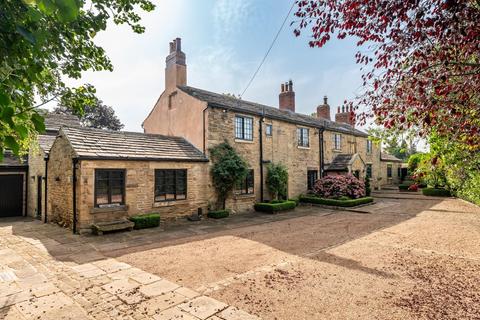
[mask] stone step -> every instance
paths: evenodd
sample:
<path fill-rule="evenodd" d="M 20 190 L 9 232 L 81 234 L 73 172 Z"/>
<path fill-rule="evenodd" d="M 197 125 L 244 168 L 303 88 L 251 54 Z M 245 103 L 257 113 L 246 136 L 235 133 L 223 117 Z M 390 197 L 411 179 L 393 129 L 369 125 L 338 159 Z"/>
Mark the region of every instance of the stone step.
<path fill-rule="evenodd" d="M 93 232 L 98 235 L 102 235 L 105 232 L 114 231 L 129 230 L 129 231 L 133 230 L 134 224 L 133 222 L 125 219 L 121 220 L 119 220 L 107 222 L 103 222 L 95 223 L 92 226 Z"/>

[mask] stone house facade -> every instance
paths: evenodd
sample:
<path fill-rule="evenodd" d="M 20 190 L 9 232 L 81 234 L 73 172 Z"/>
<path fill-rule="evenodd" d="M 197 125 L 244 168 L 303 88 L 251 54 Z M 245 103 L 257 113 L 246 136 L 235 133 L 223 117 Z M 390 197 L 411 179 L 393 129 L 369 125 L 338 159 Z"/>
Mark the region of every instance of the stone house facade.
<path fill-rule="evenodd" d="M 252 173 L 245 183 L 228 198 L 227 206 L 235 211 L 251 209 L 254 202 L 269 200 L 270 196 L 264 184 L 268 163 L 282 163 L 287 167 L 289 174 L 288 197 L 294 197 L 307 192 L 312 183 L 322 175 L 351 173 L 356 174 L 362 179 L 370 175 L 373 187 L 378 187 L 381 181 L 380 148 L 369 140 L 367 134 L 355 128 L 353 111 L 339 108 L 334 121 L 330 120 L 330 107 L 325 96 L 323 104 L 317 107 L 317 117 L 308 116 L 295 112 L 295 94 L 292 81 L 280 84 L 279 107 L 273 107 L 238 99 L 234 97 L 187 86 L 186 56 L 181 47 L 181 40 L 177 38 L 170 45 L 170 53 L 166 58 L 165 81 L 166 86 L 152 110 L 143 123 L 144 132 L 150 133 L 184 137 L 198 148 L 208 157 L 210 148 L 226 140 L 231 144 L 248 163 Z M 335 159 L 349 156 L 354 161 L 335 171 L 332 165 L 339 162 Z M 210 201 L 215 201 L 215 193 L 209 177 L 207 190 Z"/>
<path fill-rule="evenodd" d="M 38 136 L 36 142 L 32 144 L 29 151 L 27 164 L 29 169 L 28 188 L 27 215 L 33 217 L 45 220 L 46 204 L 48 200 L 47 194 L 48 188 L 46 181 L 48 174 L 47 166 L 50 149 L 56 137 L 61 126 L 66 125 L 79 127 L 80 123 L 78 116 L 50 113 L 44 112 L 46 131 Z"/>
<path fill-rule="evenodd" d="M 386 185 L 399 184 L 403 180 L 402 173 L 402 169 L 406 167 L 402 160 L 395 157 L 396 156 L 381 152 L 381 175 L 382 185 Z"/>
<path fill-rule="evenodd" d="M 182 138 L 127 132 L 119 132 L 73 127 L 63 127 L 50 150 L 48 184 L 48 221 L 58 223 L 72 229 L 76 232 L 90 232 L 92 224 L 124 220 L 133 215 L 156 212 L 164 219 L 174 218 L 188 215 L 197 212 L 200 207 L 205 213 L 209 203 L 205 192 L 208 170 L 207 158 L 199 150 Z"/>

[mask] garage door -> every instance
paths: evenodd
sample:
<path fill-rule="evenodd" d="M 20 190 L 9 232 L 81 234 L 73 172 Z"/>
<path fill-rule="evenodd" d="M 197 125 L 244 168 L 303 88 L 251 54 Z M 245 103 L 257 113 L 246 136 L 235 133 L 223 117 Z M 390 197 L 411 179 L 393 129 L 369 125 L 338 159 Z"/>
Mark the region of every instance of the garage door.
<path fill-rule="evenodd" d="M 8 174 L 4 175 L 0 175 L 0 217 L 18 216 L 22 216 L 23 200 L 23 175 L 19 174 Z"/>

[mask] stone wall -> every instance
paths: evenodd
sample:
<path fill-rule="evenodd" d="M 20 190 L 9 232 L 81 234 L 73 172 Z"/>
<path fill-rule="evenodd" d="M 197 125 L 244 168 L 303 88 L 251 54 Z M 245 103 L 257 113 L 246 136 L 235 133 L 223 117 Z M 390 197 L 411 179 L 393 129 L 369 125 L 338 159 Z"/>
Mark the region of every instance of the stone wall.
<path fill-rule="evenodd" d="M 48 209 L 47 214 L 47 221 L 57 223 L 68 228 L 72 228 L 73 216 L 73 186 L 72 182 L 73 178 L 73 170 L 72 158 L 74 153 L 72 147 L 64 137 L 60 136 L 55 141 L 50 151 L 48 166 L 48 201 L 47 205 Z"/>
<path fill-rule="evenodd" d="M 382 160 L 381 163 L 381 186 L 386 185 L 399 184 L 400 182 L 400 177 L 398 173 L 399 168 L 401 168 L 401 162 L 397 162 L 387 161 Z M 392 177 L 388 179 L 387 170 L 388 164 L 392 166 Z"/>
<path fill-rule="evenodd" d="M 29 176 L 27 181 L 28 185 L 27 215 L 33 217 L 37 217 L 39 212 L 38 203 L 38 181 L 41 180 L 41 196 L 42 194 L 41 205 L 42 205 L 41 210 L 42 219 L 45 211 L 45 183 L 44 179 L 45 173 L 45 162 L 44 158 L 45 154 L 43 150 L 37 146 L 31 147 L 31 151 L 28 156 L 28 161 L 29 169 L 28 176 Z"/>
<path fill-rule="evenodd" d="M 79 230 L 89 230 L 92 223 L 109 221 L 121 218 L 125 218 L 135 215 L 149 213 L 160 213 L 162 219 L 170 219 L 188 215 L 196 212 L 200 207 L 206 215 L 208 204 L 207 193 L 206 193 L 208 177 L 208 163 L 190 162 L 142 161 L 106 160 L 81 160 L 79 166 L 78 215 L 78 222 Z M 126 169 L 125 194 L 125 206 L 120 208 L 94 208 L 94 193 L 95 169 Z M 155 169 L 187 169 L 187 198 L 183 200 L 160 202 L 154 202 L 154 175 Z"/>
<path fill-rule="evenodd" d="M 254 195 L 231 195 L 227 201 L 227 207 L 235 211 L 251 210 L 254 203 L 261 200 L 260 183 L 260 142 L 259 137 L 260 117 L 229 111 L 224 112 L 217 108 L 208 108 L 208 131 L 207 142 L 208 147 L 212 147 L 227 140 L 248 163 L 250 168 L 254 170 Z M 309 134 L 310 148 L 297 147 L 297 125 L 277 120 L 265 119 L 262 128 L 262 132 L 264 153 L 263 157 L 264 163 L 264 182 L 267 174 L 267 166 L 265 162 L 282 163 L 287 167 L 289 175 L 288 192 L 288 197 L 296 196 L 307 191 L 307 170 L 319 170 L 319 139 L 318 130 L 314 128 L 309 128 Z M 248 141 L 235 139 L 234 121 L 236 114 L 253 118 L 253 141 Z M 267 124 L 272 124 L 272 136 L 267 136 L 264 129 Z M 210 182 L 210 200 L 215 202 L 215 192 Z M 264 199 L 272 199 L 264 183 Z"/>
<path fill-rule="evenodd" d="M 351 154 L 358 153 L 365 164 L 372 164 L 372 173 L 371 184 L 372 188 L 377 188 L 383 182 L 379 179 L 382 175 L 380 160 L 380 146 L 373 143 L 372 146 L 372 152 L 367 152 L 367 137 L 362 137 L 326 130 L 324 133 L 324 156 L 325 168 L 329 165 L 338 154 Z M 340 134 L 342 138 L 341 147 L 339 150 L 335 149 L 334 138 L 334 134 Z M 364 168 L 359 176 L 363 179 L 366 173 Z M 357 166 L 354 170 L 362 169 Z"/>

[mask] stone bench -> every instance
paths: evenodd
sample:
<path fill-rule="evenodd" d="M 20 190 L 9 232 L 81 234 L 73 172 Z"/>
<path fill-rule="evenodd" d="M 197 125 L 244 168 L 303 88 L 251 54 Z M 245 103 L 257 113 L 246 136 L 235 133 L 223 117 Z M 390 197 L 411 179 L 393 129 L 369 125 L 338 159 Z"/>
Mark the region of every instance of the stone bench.
<path fill-rule="evenodd" d="M 133 222 L 125 219 L 124 220 L 120 220 L 108 222 L 93 223 L 92 228 L 93 232 L 98 235 L 103 235 L 104 232 L 115 231 L 127 230 L 129 231 L 133 230 L 134 224 Z"/>

